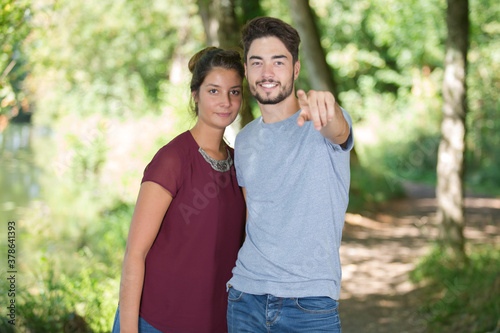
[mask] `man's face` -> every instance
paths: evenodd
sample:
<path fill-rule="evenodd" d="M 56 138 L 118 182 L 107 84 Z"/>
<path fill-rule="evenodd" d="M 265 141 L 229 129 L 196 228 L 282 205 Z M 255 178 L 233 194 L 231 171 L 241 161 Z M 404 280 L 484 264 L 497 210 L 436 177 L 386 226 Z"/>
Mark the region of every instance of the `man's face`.
<path fill-rule="evenodd" d="M 294 65 L 291 53 L 287 49 L 283 43 L 277 37 L 265 37 L 254 40 L 251 44 L 247 54 L 247 60 L 245 66 L 246 75 L 250 91 L 260 104 L 277 104 L 288 98 L 294 92 L 294 80 L 298 75 L 301 64 L 297 61 Z"/>

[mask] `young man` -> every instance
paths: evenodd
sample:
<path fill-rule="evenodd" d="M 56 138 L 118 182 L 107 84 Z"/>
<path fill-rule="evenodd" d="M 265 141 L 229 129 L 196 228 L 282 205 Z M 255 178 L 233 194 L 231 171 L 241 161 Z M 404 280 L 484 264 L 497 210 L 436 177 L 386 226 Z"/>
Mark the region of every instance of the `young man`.
<path fill-rule="evenodd" d="M 246 239 L 239 253 L 232 277 L 228 284 L 229 291 L 228 322 L 229 332 L 341 332 L 338 309 L 341 275 L 339 249 L 347 204 L 350 178 L 349 163 L 349 152 L 353 145 L 350 116 L 336 103 L 332 93 L 311 91 L 307 94 L 298 90 L 296 99 L 294 84 L 300 70 L 298 55 L 300 37 L 293 27 L 276 18 L 262 17 L 250 21 L 242 31 L 246 75 L 251 93 L 258 102 L 262 115 L 239 132 L 235 144 L 235 160 L 238 182 L 243 189 L 247 205 Z"/>

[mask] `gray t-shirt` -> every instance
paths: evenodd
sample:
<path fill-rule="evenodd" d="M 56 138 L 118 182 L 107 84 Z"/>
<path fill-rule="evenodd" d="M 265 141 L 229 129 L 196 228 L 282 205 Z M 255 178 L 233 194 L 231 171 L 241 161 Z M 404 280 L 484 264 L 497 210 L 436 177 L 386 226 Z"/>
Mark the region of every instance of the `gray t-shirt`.
<path fill-rule="evenodd" d="M 238 290 L 253 294 L 271 294 L 278 297 L 301 297 L 326 296 L 339 300 L 341 272 L 339 250 L 347 206 L 350 179 L 349 152 L 353 148 L 352 120 L 343 109 L 344 116 L 351 129 L 346 149 L 325 139 L 314 127 L 312 122 L 306 122 L 302 128 L 297 125 L 299 112 L 278 123 L 263 123 L 261 116 L 249 124 L 237 135 L 235 146 L 235 164 L 239 186 L 246 188 L 248 215 L 245 241 L 239 252 L 233 276 L 228 283 Z"/>

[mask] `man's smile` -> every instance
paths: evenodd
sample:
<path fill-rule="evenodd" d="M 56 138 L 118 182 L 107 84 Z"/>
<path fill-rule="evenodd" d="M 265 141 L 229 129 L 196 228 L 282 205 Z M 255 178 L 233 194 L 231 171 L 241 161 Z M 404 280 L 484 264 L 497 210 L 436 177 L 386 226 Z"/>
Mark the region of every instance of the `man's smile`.
<path fill-rule="evenodd" d="M 273 88 L 279 85 L 278 84 L 277 82 L 271 82 L 265 81 L 267 82 L 260 82 L 257 84 L 264 88 Z"/>

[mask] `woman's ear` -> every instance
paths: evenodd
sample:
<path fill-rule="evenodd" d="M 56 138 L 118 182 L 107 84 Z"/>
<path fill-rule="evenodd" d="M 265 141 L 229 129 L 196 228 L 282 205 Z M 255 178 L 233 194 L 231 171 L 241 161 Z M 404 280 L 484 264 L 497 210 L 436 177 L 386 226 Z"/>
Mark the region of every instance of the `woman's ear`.
<path fill-rule="evenodd" d="M 197 92 L 198 91 L 193 91 L 192 93 L 191 91 L 192 97 L 195 103 L 198 103 Z"/>

